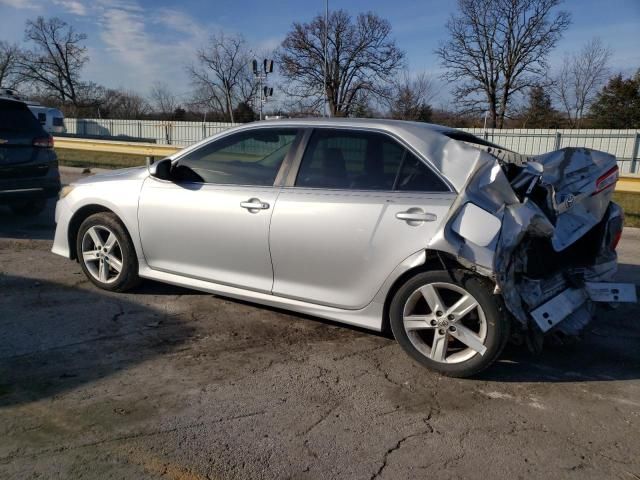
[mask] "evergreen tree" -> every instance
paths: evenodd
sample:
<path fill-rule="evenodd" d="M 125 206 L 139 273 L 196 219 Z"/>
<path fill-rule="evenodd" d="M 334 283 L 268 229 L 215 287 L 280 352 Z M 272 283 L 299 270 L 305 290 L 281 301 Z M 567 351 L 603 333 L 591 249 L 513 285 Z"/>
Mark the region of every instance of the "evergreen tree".
<path fill-rule="evenodd" d="M 597 128 L 626 129 L 640 128 L 640 69 L 633 77 L 625 79 L 619 74 L 611 78 L 607 84 L 598 95 L 590 110 L 590 114 L 593 126 Z"/>
<path fill-rule="evenodd" d="M 559 128 L 560 124 L 560 116 L 558 111 L 553 108 L 550 96 L 541 86 L 534 86 L 529 91 L 529 102 L 522 114 L 522 128 Z"/>

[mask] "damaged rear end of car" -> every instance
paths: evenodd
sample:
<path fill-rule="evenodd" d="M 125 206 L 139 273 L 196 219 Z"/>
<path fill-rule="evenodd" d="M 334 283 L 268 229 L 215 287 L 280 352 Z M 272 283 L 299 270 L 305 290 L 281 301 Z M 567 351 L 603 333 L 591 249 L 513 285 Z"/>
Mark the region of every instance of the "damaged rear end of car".
<path fill-rule="evenodd" d="M 623 211 L 611 198 L 619 175 L 616 158 L 610 154 L 583 148 L 566 148 L 535 157 L 528 157 L 494 146 L 474 144 L 465 146 L 471 170 L 440 234 L 429 247 L 453 253 L 464 266 L 494 280 L 496 294 L 500 294 L 509 313 L 514 320 L 515 333 L 534 350 L 541 349 L 543 336 L 548 333 L 572 336 L 579 336 L 594 317 L 597 305 L 636 301 L 635 284 L 613 283 L 617 268 L 616 247 L 623 230 Z"/>

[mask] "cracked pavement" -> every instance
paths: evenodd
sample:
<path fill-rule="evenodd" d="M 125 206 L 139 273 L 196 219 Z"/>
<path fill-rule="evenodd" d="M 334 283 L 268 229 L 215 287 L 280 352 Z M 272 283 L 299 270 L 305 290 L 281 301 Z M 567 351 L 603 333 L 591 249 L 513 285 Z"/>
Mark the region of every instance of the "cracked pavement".
<path fill-rule="evenodd" d="M 0 478 L 79 478 L 252 479 L 293 478 L 388 479 L 411 478 L 640 478 L 640 307 L 628 305 L 603 313 L 583 341 L 572 347 L 547 348 L 539 358 L 510 346 L 496 366 L 475 379 L 460 380 L 441 377 L 416 366 L 390 338 L 362 330 L 175 287 L 147 282 L 133 294 L 113 294 L 97 290 L 84 278 L 77 264 L 51 254 L 52 210 L 31 220 L 18 219 L 0 208 L 0 428 Z M 620 248 L 621 280 L 640 282 L 640 230 L 626 229 Z"/>

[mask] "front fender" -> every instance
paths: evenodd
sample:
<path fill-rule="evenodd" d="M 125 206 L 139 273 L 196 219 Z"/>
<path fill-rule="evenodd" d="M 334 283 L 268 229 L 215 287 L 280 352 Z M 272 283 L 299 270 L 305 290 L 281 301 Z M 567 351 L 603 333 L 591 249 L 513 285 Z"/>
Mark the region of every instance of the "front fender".
<path fill-rule="evenodd" d="M 136 252 L 139 262 L 144 261 L 138 228 L 137 216 L 139 196 L 142 182 L 136 181 L 128 181 L 124 182 L 107 182 L 83 184 L 76 185 L 76 188 L 63 199 L 59 200 L 56 206 L 56 230 L 52 252 L 73 259 L 73 241 L 74 232 L 87 216 L 97 211 L 111 211 L 121 220 L 129 234 Z"/>

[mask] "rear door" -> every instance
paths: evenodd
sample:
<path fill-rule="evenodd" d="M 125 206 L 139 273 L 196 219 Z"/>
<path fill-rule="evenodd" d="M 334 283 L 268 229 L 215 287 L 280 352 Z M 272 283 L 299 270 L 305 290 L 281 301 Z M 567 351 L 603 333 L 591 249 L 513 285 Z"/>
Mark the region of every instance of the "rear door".
<path fill-rule="evenodd" d="M 429 166 L 394 138 L 384 133 L 343 129 L 316 129 L 311 135 L 296 174 L 295 170 L 280 194 L 271 220 L 270 246 L 274 272 L 273 294 L 348 309 L 362 308 L 370 302 L 392 270 L 407 257 L 425 248 L 449 209 L 456 196 Z"/>

